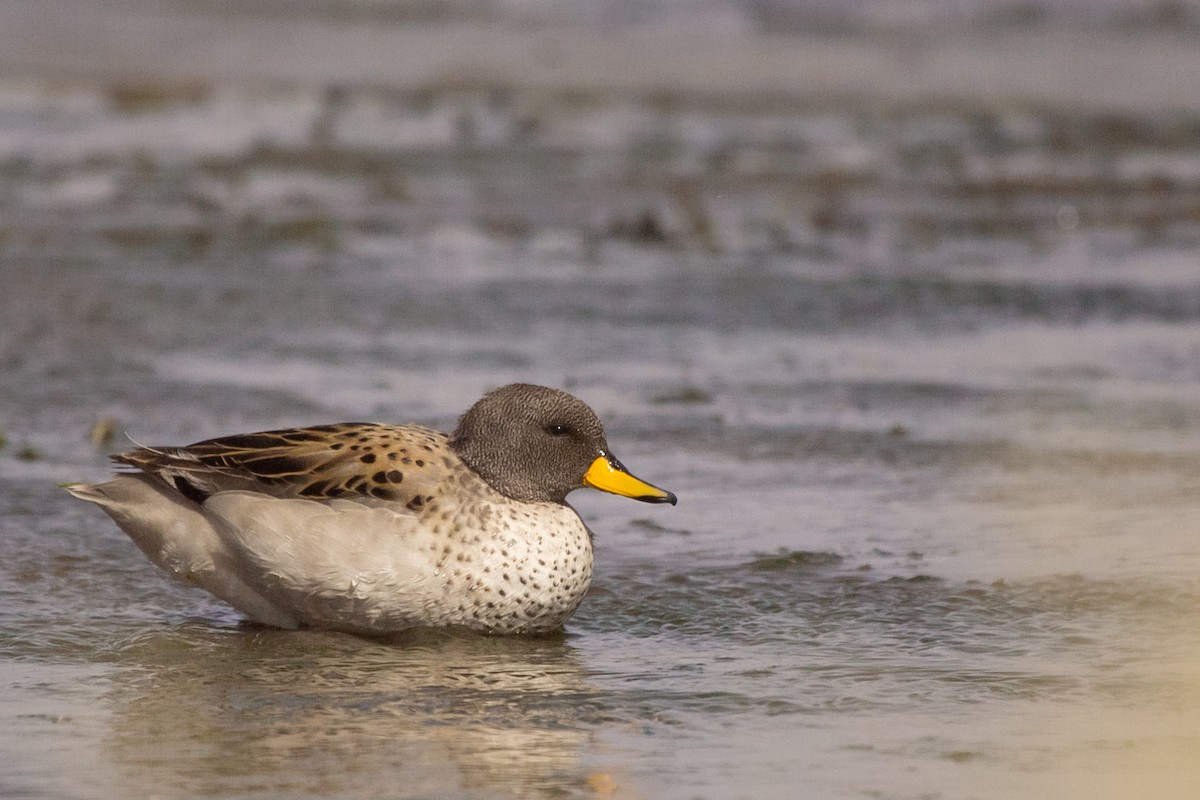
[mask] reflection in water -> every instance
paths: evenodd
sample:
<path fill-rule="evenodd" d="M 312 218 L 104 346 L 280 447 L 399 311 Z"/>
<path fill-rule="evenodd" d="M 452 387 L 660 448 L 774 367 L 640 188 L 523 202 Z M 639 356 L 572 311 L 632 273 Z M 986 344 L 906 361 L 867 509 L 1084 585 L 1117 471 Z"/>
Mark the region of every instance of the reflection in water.
<path fill-rule="evenodd" d="M 597 718 L 596 692 L 584 679 L 574 650 L 563 641 L 448 637 L 435 634 L 418 634 L 399 644 L 367 641 L 337 634 L 194 630 L 184 627 L 145 636 L 125 647 L 118 658 L 123 672 L 111 691 L 113 759 L 126 768 L 131 794 L 226 796 L 243 794 L 252 787 L 257 796 L 431 797 L 453 790 L 482 796 L 561 797 L 564 788 L 589 786 L 580 753 Z"/>

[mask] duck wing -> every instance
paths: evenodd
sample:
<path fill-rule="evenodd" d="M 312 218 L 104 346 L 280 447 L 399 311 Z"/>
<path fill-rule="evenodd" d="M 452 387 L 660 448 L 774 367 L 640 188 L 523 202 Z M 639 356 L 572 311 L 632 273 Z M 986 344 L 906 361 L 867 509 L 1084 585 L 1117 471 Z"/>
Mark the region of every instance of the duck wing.
<path fill-rule="evenodd" d="M 396 426 L 373 423 L 341 423 L 329 425 L 284 429 L 214 438 L 181 447 L 141 447 L 112 457 L 116 463 L 154 476 L 188 499 L 200 504 L 219 491 L 247 491 L 278 498 L 300 498 L 320 501 L 353 500 L 375 505 L 399 505 L 416 512 L 431 500 L 448 471 L 460 463 L 449 447 L 445 433 L 415 425 Z"/>

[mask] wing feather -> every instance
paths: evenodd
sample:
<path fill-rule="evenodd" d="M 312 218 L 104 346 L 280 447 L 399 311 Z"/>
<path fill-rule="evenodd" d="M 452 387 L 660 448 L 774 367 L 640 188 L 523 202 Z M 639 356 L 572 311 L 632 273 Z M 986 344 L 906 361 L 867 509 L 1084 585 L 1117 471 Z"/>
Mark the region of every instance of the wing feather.
<path fill-rule="evenodd" d="M 153 475 L 192 500 L 200 503 L 215 492 L 237 490 L 284 498 L 303 498 L 325 501 L 340 498 L 408 506 L 411 511 L 425 504 L 436 493 L 445 471 L 458 460 L 449 449 L 446 434 L 419 426 L 392 426 L 373 423 L 344 423 L 234 435 L 201 441 L 182 447 L 140 447 L 112 458 L 116 463 Z"/>

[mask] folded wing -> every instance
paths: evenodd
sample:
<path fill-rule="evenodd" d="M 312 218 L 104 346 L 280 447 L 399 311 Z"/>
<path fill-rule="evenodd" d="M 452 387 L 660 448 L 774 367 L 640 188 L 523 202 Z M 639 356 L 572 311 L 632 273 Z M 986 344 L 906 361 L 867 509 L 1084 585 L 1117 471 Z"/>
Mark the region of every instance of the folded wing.
<path fill-rule="evenodd" d="M 217 492 L 234 490 L 254 492 L 279 498 L 302 498 L 320 501 L 339 499 L 374 502 L 369 505 L 395 504 L 416 512 L 433 497 L 452 457 L 444 434 L 421 426 L 391 426 L 369 423 L 345 423 L 312 427 L 285 429 L 210 439 L 182 447 L 142 447 L 113 457 L 116 462 L 154 476 L 198 504 Z"/>

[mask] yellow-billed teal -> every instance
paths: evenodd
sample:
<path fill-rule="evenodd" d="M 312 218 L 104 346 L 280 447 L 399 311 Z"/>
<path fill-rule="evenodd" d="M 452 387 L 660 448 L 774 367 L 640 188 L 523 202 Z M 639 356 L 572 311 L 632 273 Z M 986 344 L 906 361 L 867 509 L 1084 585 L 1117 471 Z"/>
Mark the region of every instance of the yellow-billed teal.
<path fill-rule="evenodd" d="M 676 503 L 676 496 L 633 477 L 610 452 L 601 422 L 586 404 L 564 391 L 515 383 L 489 392 L 463 415 L 451 435 L 416 425 L 346 423 L 227 436 L 180 447 L 140 447 L 113 458 L 127 470 L 104 484 L 67 486 L 72 495 L 99 505 L 158 566 L 186 584 L 204 588 L 257 622 L 284 628 L 315 627 L 381 635 L 414 627 L 458 627 L 493 633 L 535 633 L 559 629 L 577 608 L 589 587 L 594 562 L 590 532 L 565 497 L 584 485 L 651 503 Z"/>

